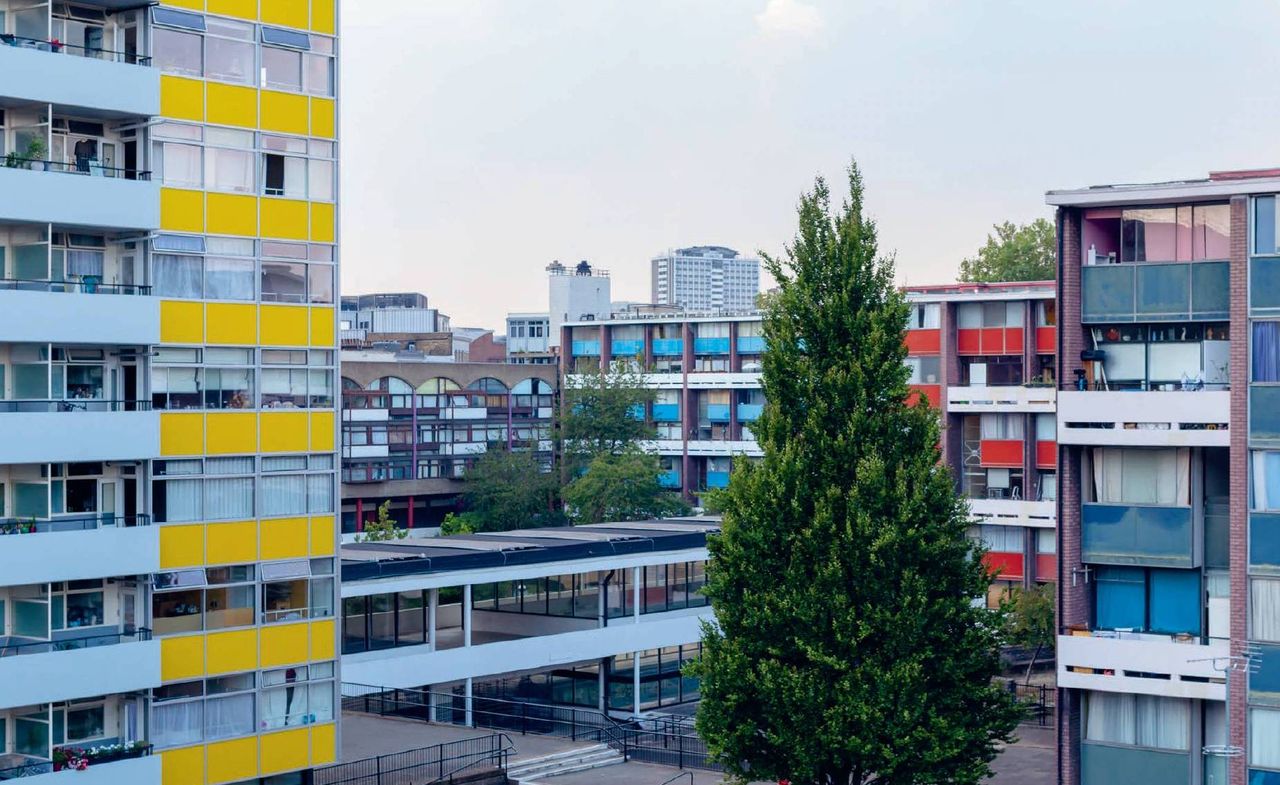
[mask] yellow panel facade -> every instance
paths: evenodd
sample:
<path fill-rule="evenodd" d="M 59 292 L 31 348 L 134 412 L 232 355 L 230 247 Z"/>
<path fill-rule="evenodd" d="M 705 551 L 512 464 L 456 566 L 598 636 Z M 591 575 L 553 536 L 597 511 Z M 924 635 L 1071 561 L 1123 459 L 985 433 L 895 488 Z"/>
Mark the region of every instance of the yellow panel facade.
<path fill-rule="evenodd" d="M 264 305 L 260 309 L 260 343 L 265 346 L 291 346 L 304 347 L 308 345 L 309 314 L 306 306 L 278 305 Z"/>
<path fill-rule="evenodd" d="M 204 785 L 205 772 L 204 768 L 205 758 L 205 749 L 202 745 L 184 748 L 166 750 L 160 753 L 162 759 L 161 768 L 163 785 Z"/>
<path fill-rule="evenodd" d="M 162 456 L 200 455 L 204 450 L 204 415 L 196 413 L 163 412 L 160 416 L 160 450 Z"/>
<path fill-rule="evenodd" d="M 208 634 L 205 639 L 206 651 L 206 670 L 208 675 L 214 675 L 247 671 L 257 668 L 257 629 L 240 629 Z M 253 608 L 235 609 L 210 609 L 205 611 L 210 625 L 215 623 L 225 626 L 242 626 L 255 624 Z"/>
<path fill-rule="evenodd" d="M 257 0 L 208 0 L 208 12 L 221 15 L 253 20 L 257 20 Z"/>
<path fill-rule="evenodd" d="M 197 302 L 163 300 L 160 305 L 161 329 L 161 342 L 169 344 L 195 344 L 202 343 L 204 339 L 204 304 Z"/>
<path fill-rule="evenodd" d="M 253 128 L 257 126 L 258 101 L 257 90 L 251 87 L 223 84 L 215 82 L 208 82 L 206 88 L 206 106 L 207 122 L 215 124 Z"/>
<path fill-rule="evenodd" d="M 206 417 L 206 452 L 210 455 L 240 455 L 257 453 L 257 415 L 250 412 L 210 412 Z"/>
<path fill-rule="evenodd" d="M 311 726 L 311 766 L 318 766 L 333 763 L 337 761 L 336 744 L 337 728 L 336 724 Z"/>
<path fill-rule="evenodd" d="M 207 748 L 207 782 L 211 785 L 222 783 L 241 781 L 255 777 L 258 772 L 258 740 L 253 737 L 210 743 Z"/>
<path fill-rule="evenodd" d="M 213 344 L 244 346 L 251 346 L 257 344 L 257 307 L 249 303 L 231 303 L 211 302 L 206 306 L 207 342 Z"/>
<path fill-rule="evenodd" d="M 165 0 L 163 4 L 167 6 L 172 6 L 191 10 L 200 11 L 206 10 L 204 0 Z"/>
<path fill-rule="evenodd" d="M 309 521 L 305 518 L 264 519 L 260 525 L 261 557 L 263 561 L 297 558 L 305 558 L 308 554 L 308 537 Z M 274 610 L 270 608 L 263 608 L 264 612 Z"/>
<path fill-rule="evenodd" d="M 335 436 L 335 414 L 331 411 L 319 411 L 311 413 L 311 450 L 315 452 L 326 452 L 334 450 Z"/>
<path fill-rule="evenodd" d="M 304 411 L 282 412 L 269 411 L 261 413 L 261 452 L 266 453 L 289 453 L 306 452 L 308 448 L 308 413 Z"/>
<path fill-rule="evenodd" d="M 334 222 L 335 218 L 334 204 L 322 202 L 314 202 L 310 204 L 311 214 L 311 240 L 317 242 L 335 242 Z"/>
<path fill-rule="evenodd" d="M 211 565 L 230 564 L 239 564 L 256 561 L 258 556 L 257 537 L 257 521 L 252 521 L 212 523 L 206 525 L 206 563 Z"/>
<path fill-rule="evenodd" d="M 305 621 L 296 623 L 267 625 L 261 628 L 260 641 L 261 668 L 269 668 L 304 663 L 308 658 L 309 626 Z"/>
<path fill-rule="evenodd" d="M 312 136 L 328 138 L 333 138 L 336 134 L 335 103 L 332 99 L 317 97 L 310 98 L 311 128 L 310 132 Z"/>
<path fill-rule="evenodd" d="M 265 775 L 307 767 L 309 758 L 309 728 L 296 729 L 266 734 L 260 737 L 260 773 Z"/>
<path fill-rule="evenodd" d="M 335 644 L 335 623 L 332 619 L 312 622 L 310 631 L 311 643 L 310 658 L 314 661 L 332 660 L 336 657 Z"/>
<path fill-rule="evenodd" d="M 207 219 L 209 233 L 245 236 L 256 236 L 258 225 L 258 199 L 253 196 L 241 194 L 209 193 L 207 197 Z"/>
<path fill-rule="evenodd" d="M 166 637 L 161 640 L 161 681 L 166 682 L 180 681 L 204 675 L 204 638 L 198 634 L 179 637 Z"/>
<path fill-rule="evenodd" d="M 333 35 L 336 31 L 336 12 L 334 0 L 312 0 L 311 9 L 311 29 L 316 32 Z"/>
<path fill-rule="evenodd" d="M 163 117 L 200 122 L 204 120 L 204 83 L 200 80 L 164 74 L 161 78 L 160 110 Z"/>
<path fill-rule="evenodd" d="M 301 240 L 309 239 L 309 214 L 308 203 L 304 201 L 264 197 L 260 202 L 261 235 L 267 238 Z"/>
<path fill-rule="evenodd" d="M 260 127 L 265 130 L 291 134 L 304 135 L 309 134 L 309 106 L 307 96 L 264 89 L 260 94 Z"/>
<path fill-rule="evenodd" d="M 310 556 L 315 557 L 334 556 L 336 537 L 334 516 L 319 516 L 310 518 Z"/>
<path fill-rule="evenodd" d="M 312 307 L 310 315 L 311 332 L 310 337 L 310 345 L 314 347 L 321 347 L 330 348 L 335 346 L 335 309 L 326 307 Z"/>
<path fill-rule="evenodd" d="M 160 203 L 160 227 L 167 231 L 199 233 L 204 231 L 204 192 L 170 188 L 162 188 Z"/>
<path fill-rule="evenodd" d="M 166 570 L 205 564 L 204 547 L 204 527 L 200 524 L 179 525 L 170 524 L 161 526 L 159 532 L 160 566 Z"/>
<path fill-rule="evenodd" d="M 309 0 L 261 0 L 261 20 L 266 23 L 301 29 L 307 29 L 309 25 Z"/>

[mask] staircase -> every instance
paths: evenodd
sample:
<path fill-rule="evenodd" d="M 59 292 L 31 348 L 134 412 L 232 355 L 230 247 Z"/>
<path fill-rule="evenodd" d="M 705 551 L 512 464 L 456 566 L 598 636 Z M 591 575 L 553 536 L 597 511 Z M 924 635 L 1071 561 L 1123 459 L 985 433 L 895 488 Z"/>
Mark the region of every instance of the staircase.
<path fill-rule="evenodd" d="M 618 751 L 604 744 L 590 746 L 544 756 L 514 761 L 508 765 L 507 776 L 509 780 L 517 785 L 533 785 L 547 778 L 626 762 L 624 756 Z"/>

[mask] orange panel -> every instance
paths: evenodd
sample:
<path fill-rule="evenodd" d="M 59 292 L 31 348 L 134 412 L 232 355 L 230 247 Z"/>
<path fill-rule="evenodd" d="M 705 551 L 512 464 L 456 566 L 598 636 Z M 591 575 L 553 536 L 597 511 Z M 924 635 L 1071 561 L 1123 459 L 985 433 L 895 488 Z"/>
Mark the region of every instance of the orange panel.
<path fill-rule="evenodd" d="M 1024 333 L 1023 328 L 1019 327 L 1013 328 L 1006 328 L 1004 337 L 1006 354 L 1022 354 L 1024 347 Z"/>
<path fill-rule="evenodd" d="M 906 331 L 905 344 L 908 350 L 909 355 L 935 355 L 940 353 L 940 345 L 941 331 L 937 329 L 916 329 Z"/>
<path fill-rule="evenodd" d="M 1057 569 L 1056 555 L 1048 554 L 1037 554 L 1035 557 L 1035 578 L 1041 580 L 1056 581 Z"/>
<path fill-rule="evenodd" d="M 916 385 L 909 385 L 910 391 L 907 400 L 908 405 L 914 406 L 920 398 L 924 398 L 929 404 L 935 408 L 939 407 L 941 385 L 926 385 L 918 384 Z"/>
<path fill-rule="evenodd" d="M 983 561 L 989 572 L 996 575 L 1002 579 L 1021 579 L 1024 574 L 1023 554 L 1018 553 L 988 552 L 983 556 Z"/>
<path fill-rule="evenodd" d="M 982 328 L 980 331 L 980 345 L 981 353 L 985 355 L 996 355 L 1005 353 L 1005 328 Z"/>
<path fill-rule="evenodd" d="M 1056 354 L 1056 327 L 1048 326 L 1050 327 L 1037 327 L 1035 335 L 1035 349 L 1037 354 Z"/>
<path fill-rule="evenodd" d="M 1040 469 L 1056 469 L 1057 448 L 1056 441 L 1036 441 L 1036 467 Z"/>
<path fill-rule="evenodd" d="M 980 445 L 980 465 L 984 467 L 1009 468 L 1021 468 L 1023 464 L 1023 456 L 1024 444 L 1022 440 L 981 440 Z"/>
<path fill-rule="evenodd" d="M 981 338 L 979 329 L 957 329 L 957 353 L 963 355 L 976 355 L 981 354 L 981 348 L 980 344 Z"/>

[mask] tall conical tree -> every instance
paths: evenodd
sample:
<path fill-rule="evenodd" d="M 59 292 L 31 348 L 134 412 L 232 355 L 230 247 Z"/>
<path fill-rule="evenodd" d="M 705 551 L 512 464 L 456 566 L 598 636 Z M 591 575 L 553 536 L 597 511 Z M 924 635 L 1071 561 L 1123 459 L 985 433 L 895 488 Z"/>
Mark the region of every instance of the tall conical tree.
<path fill-rule="evenodd" d="M 849 198 L 838 215 L 831 215 L 828 187 L 821 178 L 799 204 L 799 232 L 783 259 L 764 257 L 779 286 L 765 313 L 764 412 L 752 426 L 765 456 L 758 466 L 739 460 L 724 498 L 723 534 L 712 539 L 708 588 L 717 624 L 704 626 L 704 656 L 691 668 L 703 681 L 697 729 L 731 773 L 745 780 L 789 779 L 794 783 L 905 785 L 919 783 L 976 783 L 987 775 L 999 741 L 1009 741 L 1019 713 L 1008 693 L 991 683 L 997 668 L 1002 614 L 974 604 L 991 585 L 977 547 L 966 538 L 967 514 L 939 457 L 937 411 L 909 406 L 903 339 L 908 307 L 894 285 L 892 259 L 879 258 L 875 225 L 863 212 L 863 182 L 855 163 L 849 166 Z"/>

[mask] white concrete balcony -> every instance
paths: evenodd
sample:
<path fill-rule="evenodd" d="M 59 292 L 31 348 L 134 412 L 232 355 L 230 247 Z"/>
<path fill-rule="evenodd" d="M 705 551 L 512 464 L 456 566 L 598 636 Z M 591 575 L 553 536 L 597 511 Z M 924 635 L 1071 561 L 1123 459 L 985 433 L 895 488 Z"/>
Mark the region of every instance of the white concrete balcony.
<path fill-rule="evenodd" d="M 74 518 L 37 523 L 36 532 L 0 536 L 0 585 L 21 585 L 102 578 L 118 575 L 150 574 L 160 571 L 159 546 L 159 528 L 152 525 L 124 525 L 126 519 L 112 519 L 115 525 L 99 526 L 101 521 Z M 61 528 L 79 524 L 90 525 L 94 527 L 68 530 Z M 143 523 L 143 519 L 134 518 L 133 522 Z"/>
<path fill-rule="evenodd" d="M 49 766 L 32 765 L 28 771 L 44 773 L 28 773 L 21 776 L 22 785 L 137 785 L 141 783 L 160 783 L 162 778 L 162 757 L 157 754 L 106 762 L 95 762 L 83 771 L 67 770 L 55 772 L 47 770 Z"/>
<path fill-rule="evenodd" d="M 1057 639 L 1058 687 L 1222 701 L 1225 697 L 1223 674 L 1214 670 L 1209 658 L 1228 656 L 1228 640 L 1214 639 L 1207 645 L 1200 645 L 1197 638 L 1178 643 L 1168 636 L 1095 632 L 1092 636 L 1060 635 Z M 1124 637 L 1098 637 L 1105 634 Z"/>
<path fill-rule="evenodd" d="M 687 385 L 688 389 L 759 389 L 761 385 L 761 372 L 709 372 L 703 373 L 691 372 L 686 375 L 679 373 L 652 373 L 643 376 L 643 386 L 652 389 L 684 389 Z M 571 386 L 582 376 L 578 374 L 569 374 L 566 379 L 566 387 Z"/>
<path fill-rule="evenodd" d="M 1056 520 L 1056 502 L 1051 500 L 1043 501 L 1033 501 L 1013 499 L 969 499 L 970 512 L 975 523 L 1037 528 L 1054 528 Z"/>
<path fill-rule="evenodd" d="M 946 390 L 946 410 L 951 413 L 1014 412 L 1037 413 L 1051 413 L 1055 411 L 1057 392 L 1055 388 L 1046 386 L 982 386 L 948 386 Z"/>
<path fill-rule="evenodd" d="M 343 458 L 385 458 L 389 456 L 389 447 L 386 445 L 354 445 L 343 447 Z"/>
<path fill-rule="evenodd" d="M 22 343 L 85 344 L 149 346 L 160 342 L 160 306 L 157 298 L 132 294 L 68 292 L 40 290 L 6 290 L 0 290 L 0 341 Z M 0 185 L 0 205 L 8 197 Z M 44 289 L 49 285 L 32 282 L 31 287 Z M 0 177 L 11 170 L 0 168 Z"/>
<path fill-rule="evenodd" d="M 51 103 L 63 108 L 88 109 L 92 114 L 115 118 L 131 116 L 150 117 L 160 114 L 160 71 L 152 66 L 126 62 L 129 58 L 113 53 L 93 51 L 94 57 L 86 57 L 83 49 L 63 45 L 57 52 L 46 42 L 14 40 L 16 45 L 0 45 L 0 73 L 6 76 L 0 83 L 0 98 L 26 102 Z"/>
<path fill-rule="evenodd" d="M 687 443 L 689 456 L 728 457 L 741 454 L 751 457 L 761 457 L 764 453 L 755 440 L 726 441 L 718 440 L 692 440 Z M 683 455 L 685 443 L 679 440 L 658 440 L 640 443 L 641 449 L 661 455 Z"/>
<path fill-rule="evenodd" d="M 1060 444 L 1123 446 L 1225 447 L 1229 445 L 1230 395 L 1229 391 L 1087 391 L 1062 390 L 1057 397 L 1057 439 Z"/>
<path fill-rule="evenodd" d="M 93 645 L 62 650 L 38 650 L 33 653 L 23 653 L 23 647 L 4 647 L 5 656 L 0 656 L 0 707 L 24 706 L 147 689 L 160 685 L 160 642 L 153 640 L 129 640 L 106 645 Z M 46 644 L 46 648 L 69 645 L 65 643 Z"/>
<path fill-rule="evenodd" d="M 159 228 L 159 183 L 148 180 L 36 169 L 0 167 L 0 221 L 39 223 L 53 223 L 99 229 L 150 231 Z M 5 84 L 11 81 L 0 62 L 0 72 L 6 75 Z M 43 167 L 43 163 L 37 162 L 30 166 Z M 0 54 L 9 48 L 0 46 Z"/>
<path fill-rule="evenodd" d="M 0 464 L 29 464 L 85 462 L 120 460 L 149 459 L 159 455 L 159 413 L 152 411 L 96 411 L 75 409 L 70 411 L 0 412 Z"/>

